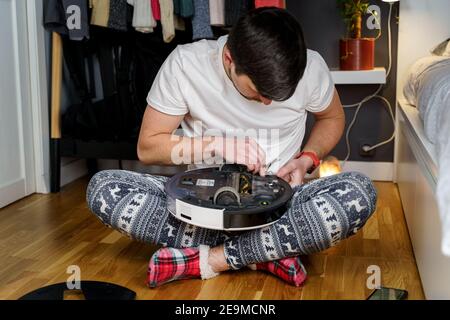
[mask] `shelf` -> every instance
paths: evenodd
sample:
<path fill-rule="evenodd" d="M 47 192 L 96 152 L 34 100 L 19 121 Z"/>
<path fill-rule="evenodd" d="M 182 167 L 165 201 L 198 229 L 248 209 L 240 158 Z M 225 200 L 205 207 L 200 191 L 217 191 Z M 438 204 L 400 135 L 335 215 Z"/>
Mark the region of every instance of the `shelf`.
<path fill-rule="evenodd" d="M 332 69 L 330 70 L 332 75 L 333 80 L 335 84 L 382 84 L 386 83 L 386 71 L 384 67 L 379 67 L 372 70 L 352 71 L 345 71 Z"/>

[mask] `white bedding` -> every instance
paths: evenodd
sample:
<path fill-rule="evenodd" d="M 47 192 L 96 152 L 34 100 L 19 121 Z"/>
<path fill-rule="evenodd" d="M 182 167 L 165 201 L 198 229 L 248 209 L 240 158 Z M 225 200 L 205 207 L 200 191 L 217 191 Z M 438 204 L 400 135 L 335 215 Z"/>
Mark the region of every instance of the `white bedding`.
<path fill-rule="evenodd" d="M 424 128 L 427 138 L 433 143 L 437 142 L 439 123 L 439 117 L 450 110 L 448 103 L 450 98 L 450 57 L 438 56 L 430 56 L 420 59 L 412 66 L 403 91 L 405 97 L 408 103 L 418 108 L 420 116 L 424 123 Z"/>
<path fill-rule="evenodd" d="M 450 57 L 435 56 L 431 56 L 420 59 L 416 62 L 411 69 L 407 82 L 404 88 L 404 95 L 407 101 L 418 108 L 420 116 L 424 123 L 424 130 L 427 137 L 430 141 L 436 145 L 439 171 L 436 195 L 439 207 L 442 224 L 442 252 L 446 255 L 450 256 Z"/>

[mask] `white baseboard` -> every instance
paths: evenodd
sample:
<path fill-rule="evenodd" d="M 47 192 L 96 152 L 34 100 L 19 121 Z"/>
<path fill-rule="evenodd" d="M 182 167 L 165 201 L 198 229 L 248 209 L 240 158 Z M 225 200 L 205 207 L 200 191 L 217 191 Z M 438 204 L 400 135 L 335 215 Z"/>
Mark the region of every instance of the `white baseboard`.
<path fill-rule="evenodd" d="M 0 208 L 4 207 L 13 202 L 27 195 L 26 191 L 25 180 L 23 179 L 19 179 L 19 180 L 11 182 L 5 185 L 0 186 Z"/>
<path fill-rule="evenodd" d="M 88 172 L 86 164 L 86 160 L 82 159 L 67 159 L 63 158 L 61 161 L 61 187 L 87 174 Z"/>
<path fill-rule="evenodd" d="M 364 174 L 373 180 L 380 181 L 393 181 L 394 162 L 368 162 L 352 161 L 348 161 L 342 169 L 346 172 L 351 171 L 355 171 L 360 172 Z"/>
<path fill-rule="evenodd" d="M 347 161 L 343 166 L 341 161 L 342 171 L 345 172 L 354 171 L 362 173 L 369 177 L 371 180 L 380 181 L 393 181 L 394 162 L 373 162 L 351 161 Z M 312 175 L 309 175 L 305 178 L 317 178 L 319 169 L 315 171 Z"/>

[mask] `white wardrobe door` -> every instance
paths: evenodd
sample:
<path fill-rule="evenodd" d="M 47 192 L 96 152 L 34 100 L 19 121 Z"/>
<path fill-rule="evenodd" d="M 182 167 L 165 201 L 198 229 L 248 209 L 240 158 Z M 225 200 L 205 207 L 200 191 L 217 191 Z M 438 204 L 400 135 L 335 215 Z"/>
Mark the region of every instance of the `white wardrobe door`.
<path fill-rule="evenodd" d="M 35 186 L 32 135 L 31 109 L 30 102 L 30 87 L 26 16 L 26 1 L 0 0 L 0 207 L 4 206 L 34 192 Z"/>

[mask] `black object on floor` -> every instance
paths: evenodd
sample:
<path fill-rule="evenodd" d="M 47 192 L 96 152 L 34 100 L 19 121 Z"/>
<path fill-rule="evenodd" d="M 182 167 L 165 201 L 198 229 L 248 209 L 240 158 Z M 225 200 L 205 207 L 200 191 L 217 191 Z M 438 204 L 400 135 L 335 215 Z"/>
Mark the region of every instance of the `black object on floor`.
<path fill-rule="evenodd" d="M 125 287 L 111 283 L 95 281 L 80 281 L 81 290 L 73 289 L 68 289 L 66 282 L 51 285 L 37 289 L 19 298 L 18 300 L 65 300 L 64 298 L 65 294 L 76 293 L 81 291 L 82 296 L 84 296 L 85 300 L 134 300 L 136 296 L 135 292 Z"/>

